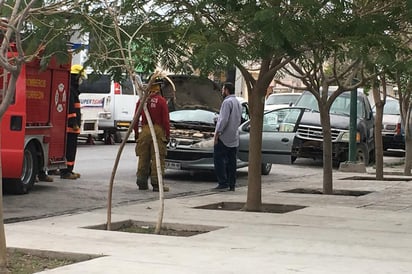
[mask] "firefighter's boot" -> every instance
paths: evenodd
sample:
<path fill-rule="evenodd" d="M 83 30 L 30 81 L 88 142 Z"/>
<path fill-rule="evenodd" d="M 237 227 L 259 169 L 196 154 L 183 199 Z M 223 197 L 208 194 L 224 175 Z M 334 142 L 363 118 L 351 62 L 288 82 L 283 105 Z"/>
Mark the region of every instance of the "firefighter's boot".
<path fill-rule="evenodd" d="M 153 188 L 153 192 L 159 192 L 159 186 L 157 177 L 151 177 L 151 184 Z M 168 192 L 170 190 L 168 186 L 163 185 L 163 190 L 164 192 Z"/>
<path fill-rule="evenodd" d="M 45 173 L 39 173 L 38 175 L 38 179 L 39 181 L 48 182 L 52 182 L 54 181 L 53 178 Z"/>
<path fill-rule="evenodd" d="M 61 174 L 61 179 L 67 179 L 74 180 L 78 178 L 77 175 L 73 174 L 72 172 L 68 172 L 68 173 Z"/>
<path fill-rule="evenodd" d="M 136 182 L 137 185 L 139 190 L 148 190 L 148 178 L 146 177 L 137 177 Z"/>

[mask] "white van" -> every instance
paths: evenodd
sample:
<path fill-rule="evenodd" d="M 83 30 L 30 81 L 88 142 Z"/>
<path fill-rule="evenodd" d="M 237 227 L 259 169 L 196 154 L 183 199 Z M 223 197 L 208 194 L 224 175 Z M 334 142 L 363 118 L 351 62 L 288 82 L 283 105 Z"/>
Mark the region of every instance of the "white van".
<path fill-rule="evenodd" d="M 134 116 L 135 108 L 138 97 L 137 91 L 130 80 L 124 80 L 120 82 L 116 82 L 111 79 L 110 75 L 100 74 L 89 74 L 87 79 L 80 86 L 80 95 L 79 97 L 81 105 L 82 121 L 81 134 L 87 134 L 98 135 L 103 138 L 106 144 L 122 141 L 121 132 L 127 130 Z"/>

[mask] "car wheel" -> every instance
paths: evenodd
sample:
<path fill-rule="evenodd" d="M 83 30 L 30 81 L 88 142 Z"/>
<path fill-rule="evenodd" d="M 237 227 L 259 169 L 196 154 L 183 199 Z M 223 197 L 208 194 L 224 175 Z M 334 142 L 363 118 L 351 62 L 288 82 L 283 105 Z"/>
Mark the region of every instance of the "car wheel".
<path fill-rule="evenodd" d="M 6 180 L 4 184 L 5 191 L 14 194 L 24 194 L 28 193 L 33 186 L 35 182 L 35 178 L 37 174 L 38 166 L 38 162 L 36 158 L 36 150 L 33 144 L 29 143 L 26 147 L 24 151 L 22 171 L 21 177 L 18 179 L 14 179 Z"/>
<path fill-rule="evenodd" d="M 365 164 L 367 166 L 369 163 L 369 153 L 365 144 L 359 144 L 357 145 L 356 154 L 356 160 L 357 162 L 361 162 Z"/>
<path fill-rule="evenodd" d="M 122 136 L 120 132 L 116 131 L 115 133 L 114 131 L 114 142 L 117 143 L 122 143 L 123 139 L 122 140 Z"/>
<path fill-rule="evenodd" d="M 272 164 L 270 163 L 262 163 L 261 168 L 261 174 L 264 175 L 268 175 L 270 173 L 272 166 Z"/>

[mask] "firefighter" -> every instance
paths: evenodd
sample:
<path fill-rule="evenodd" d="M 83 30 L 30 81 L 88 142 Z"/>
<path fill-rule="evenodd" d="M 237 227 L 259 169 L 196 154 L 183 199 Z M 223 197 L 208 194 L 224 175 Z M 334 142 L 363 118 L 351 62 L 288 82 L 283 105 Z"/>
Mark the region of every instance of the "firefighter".
<path fill-rule="evenodd" d="M 136 183 L 140 191 L 141 190 L 148 190 L 148 179 L 150 175 L 150 181 L 154 192 L 158 192 L 159 188 L 156 165 L 156 161 L 154 147 L 147 119 L 143 111 L 142 110 L 141 121 L 142 128 L 140 133 L 136 122 L 135 131 L 135 137 L 137 141 L 135 149 L 136 154 L 139 158 L 138 163 L 137 178 Z M 166 100 L 160 95 L 161 87 L 161 82 L 157 82 L 152 84 L 149 90 L 150 94 L 147 100 L 146 105 L 152 121 L 159 149 L 161 169 L 161 174 L 164 175 L 165 162 L 165 158 L 167 150 L 166 146 L 170 136 L 169 113 Z M 136 105 L 136 111 L 140 104 L 140 99 Z M 164 186 L 164 191 L 169 191 L 168 187 Z"/>
<path fill-rule="evenodd" d="M 86 78 L 86 73 L 82 65 L 74 65 L 71 67 L 70 82 L 70 88 L 68 110 L 68 115 L 66 145 L 66 168 L 59 171 L 62 179 L 75 179 L 80 178 L 80 174 L 73 171 L 77 149 L 77 143 L 78 135 L 80 134 L 81 118 L 79 95 L 79 86 L 84 78 Z"/>

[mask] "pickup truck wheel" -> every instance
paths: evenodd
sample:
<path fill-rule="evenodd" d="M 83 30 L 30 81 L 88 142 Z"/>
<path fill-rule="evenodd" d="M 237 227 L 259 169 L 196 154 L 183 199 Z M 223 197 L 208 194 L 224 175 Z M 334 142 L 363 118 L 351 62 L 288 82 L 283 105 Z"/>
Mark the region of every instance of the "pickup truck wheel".
<path fill-rule="evenodd" d="M 359 144 L 357 145 L 356 154 L 356 160 L 357 162 L 361 162 L 365 164 L 367 166 L 369 163 L 369 153 L 365 144 Z"/>
<path fill-rule="evenodd" d="M 262 163 L 261 168 L 261 174 L 264 175 L 269 175 L 270 171 L 271 171 L 272 165 L 271 163 Z"/>
<path fill-rule="evenodd" d="M 35 182 L 35 178 L 37 174 L 38 166 L 38 162 L 36 158 L 36 150 L 33 144 L 29 143 L 26 147 L 24 151 L 22 171 L 21 177 L 19 179 L 15 179 L 7 180 L 4 185 L 5 191 L 14 194 L 24 194 L 28 193 L 33 186 Z"/>
<path fill-rule="evenodd" d="M 116 131 L 115 133 L 114 131 L 114 142 L 117 143 L 122 143 L 123 139 L 122 140 L 122 136 L 120 132 Z"/>

